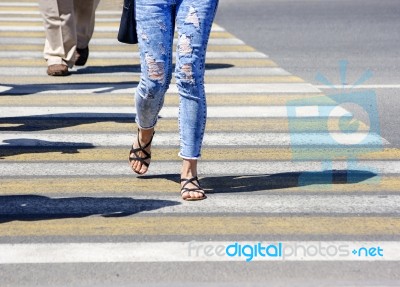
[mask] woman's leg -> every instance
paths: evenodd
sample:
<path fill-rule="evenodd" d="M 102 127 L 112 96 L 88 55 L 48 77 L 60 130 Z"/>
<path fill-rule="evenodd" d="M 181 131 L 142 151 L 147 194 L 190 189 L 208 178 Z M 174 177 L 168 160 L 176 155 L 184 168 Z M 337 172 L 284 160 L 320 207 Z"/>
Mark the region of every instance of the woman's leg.
<path fill-rule="evenodd" d="M 180 96 L 179 118 L 180 138 L 181 143 L 179 155 L 183 158 L 181 177 L 188 179 L 197 176 L 197 160 L 201 155 L 201 149 L 204 133 L 206 121 L 206 100 L 204 88 L 204 77 L 206 49 L 218 2 L 218 0 L 204 0 L 200 1 L 192 0 L 182 0 L 178 1 L 176 23 L 177 23 L 178 37 L 177 55 L 175 75 Z M 182 194 L 183 199 L 194 198 L 200 199 L 205 197 L 203 193 L 200 191 L 189 191 Z M 190 183 L 185 187 L 192 188 L 196 188 L 196 184 Z M 198 181 L 193 182 L 198 184 Z"/>
<path fill-rule="evenodd" d="M 150 142 L 158 117 L 164 101 L 164 97 L 171 80 L 172 68 L 172 62 L 173 22 L 174 20 L 173 9 L 168 0 L 136 0 L 136 16 L 139 45 L 141 61 L 141 79 L 137 87 L 135 95 L 136 115 L 135 120 L 139 128 L 138 140 L 133 144 L 133 148 L 143 147 Z M 146 153 L 142 151 L 138 151 L 134 154 L 130 153 L 131 161 L 131 166 L 134 171 L 140 174 L 144 174 L 147 170 L 147 166 L 150 162 L 150 158 L 145 159 L 145 164 L 136 158 L 147 158 Z M 143 149 L 150 155 L 150 145 Z"/>

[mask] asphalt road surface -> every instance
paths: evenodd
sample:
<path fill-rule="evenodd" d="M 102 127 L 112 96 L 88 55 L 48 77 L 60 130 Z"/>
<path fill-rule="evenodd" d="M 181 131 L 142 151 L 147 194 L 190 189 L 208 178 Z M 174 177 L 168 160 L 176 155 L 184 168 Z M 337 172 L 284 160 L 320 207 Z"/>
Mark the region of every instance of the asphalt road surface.
<path fill-rule="evenodd" d="M 313 84 L 322 85 L 315 78 L 318 72 L 324 74 L 333 84 L 340 85 L 339 61 L 346 60 L 348 64 L 346 83 L 351 84 L 355 83 L 366 70 L 372 70 L 372 77 L 364 83 L 369 90 L 373 90 L 376 94 L 382 136 L 392 144 L 398 146 L 400 142 L 400 119 L 399 115 L 400 77 L 400 5 L 399 1 L 385 0 L 380 1 L 368 0 L 326 0 L 322 1 L 304 0 L 252 0 L 248 1 L 232 0 L 222 0 L 220 4 L 217 20 L 220 24 L 247 43 L 270 56 L 283 68 Z M 330 89 L 325 89 L 326 94 L 338 92 Z M 365 120 L 361 114 L 357 114 L 357 110 L 351 110 L 359 117 Z"/>

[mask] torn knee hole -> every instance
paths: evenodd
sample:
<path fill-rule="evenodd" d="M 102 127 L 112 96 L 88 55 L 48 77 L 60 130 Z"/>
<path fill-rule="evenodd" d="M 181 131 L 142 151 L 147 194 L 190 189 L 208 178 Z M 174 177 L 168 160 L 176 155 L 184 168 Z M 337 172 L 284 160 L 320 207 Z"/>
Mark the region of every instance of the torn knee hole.
<path fill-rule="evenodd" d="M 200 26 L 199 18 L 198 18 L 196 10 L 192 5 L 189 9 L 189 11 L 187 17 L 185 19 L 185 23 L 192 24 L 198 29 Z"/>
<path fill-rule="evenodd" d="M 161 83 L 164 81 L 164 63 L 162 62 L 156 62 L 156 60 L 150 56 L 148 55 L 147 54 L 145 58 L 148 70 L 148 75 L 151 80 L 153 80 L 157 81 Z"/>
<path fill-rule="evenodd" d="M 192 65 L 190 64 L 183 64 L 181 68 L 181 70 L 184 76 L 184 80 L 188 81 L 192 83 L 194 83 L 193 73 L 192 69 Z"/>
<path fill-rule="evenodd" d="M 187 36 L 185 35 L 187 34 L 183 34 L 180 36 L 179 43 L 179 47 L 178 49 L 180 54 L 188 54 L 192 53 L 191 38 Z"/>

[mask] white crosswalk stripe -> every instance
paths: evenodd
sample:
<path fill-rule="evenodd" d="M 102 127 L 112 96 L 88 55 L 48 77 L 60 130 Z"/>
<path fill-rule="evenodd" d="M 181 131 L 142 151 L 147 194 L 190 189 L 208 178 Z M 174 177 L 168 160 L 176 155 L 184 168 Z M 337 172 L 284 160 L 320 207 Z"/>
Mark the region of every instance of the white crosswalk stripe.
<path fill-rule="evenodd" d="M 106 92 L 112 94 L 124 94 L 122 93 L 134 94 L 135 88 L 130 84 L 117 84 L 115 87 L 108 83 L 103 84 L 86 84 L 82 86 L 78 84 L 67 85 L 58 85 L 50 86 L 45 90 L 41 90 L 35 91 L 35 88 L 24 86 L 18 86 L 14 89 L 8 86 L 0 86 L 0 92 L 6 92 L 10 95 L 17 94 L 28 94 L 32 93 L 41 94 L 68 94 L 97 93 Z M 262 84 L 254 83 L 252 84 L 207 84 L 205 88 L 207 93 L 229 93 L 233 94 L 248 93 L 320 93 L 320 90 L 316 89 L 311 84 L 295 83 L 290 84 L 272 83 Z M 168 94 L 177 94 L 178 88 L 172 84 L 167 93 Z"/>
<path fill-rule="evenodd" d="M 0 260 L 0 264 L 5 264 L 48 263 L 84 263 L 102 262 L 104 263 L 127 262 L 209 262 L 213 261 L 232 262 L 244 261 L 249 258 L 255 261 L 279 261 L 280 259 L 275 256 L 261 256 L 257 253 L 252 257 L 248 255 L 237 256 L 219 255 L 217 248 L 224 250 L 230 246 L 234 247 L 234 242 L 213 242 L 201 241 L 199 242 L 174 242 L 154 243 L 137 242 L 131 243 L 101 243 L 35 244 L 36 245 L 24 244 L 13 245 L 9 244 L 0 246 L 0 251 L 3 255 Z M 355 248 L 368 244 L 372 246 L 376 246 L 380 245 L 383 250 L 391 250 L 385 261 L 400 261 L 400 248 L 398 242 L 356 242 L 340 241 L 338 242 L 326 242 L 324 246 L 338 246 L 347 247 L 345 254 L 349 253 Z M 281 242 L 279 243 L 265 243 L 264 246 L 281 246 L 281 250 L 287 252 L 284 260 L 293 261 L 330 261 L 333 259 L 321 254 L 307 258 L 300 255 L 294 255 L 290 253 L 290 248 L 297 245 L 313 247 L 321 243 L 315 242 Z M 355 256 L 349 256 L 345 257 L 341 254 L 336 254 L 335 259 L 343 261 L 361 260 Z M 255 246 L 259 242 L 246 242 L 247 246 Z M 378 256 L 369 260 L 376 260 L 383 261 Z M 206 245 L 211 252 L 205 252 Z"/>
<path fill-rule="evenodd" d="M 67 163 L 0 163 L 0 174 L 5 177 L 10 176 L 62 176 L 119 176 L 132 174 L 125 164 L 126 159 L 119 159 L 119 161 L 114 163 L 81 163 L 77 162 Z M 241 161 L 240 164 L 228 161 L 226 162 L 202 162 L 199 166 L 204 174 L 217 175 L 236 175 L 238 174 L 251 175 L 285 173 L 299 173 L 304 172 L 305 176 L 309 172 L 322 172 L 324 169 L 324 164 L 320 162 L 314 161 L 288 162 L 290 161 L 274 161 L 251 162 Z M 397 161 L 370 161 L 357 164 L 351 163 L 344 161 L 334 161 L 334 167 L 336 171 L 345 170 L 356 171 L 361 169 L 366 172 L 384 174 L 400 174 L 400 163 Z M 149 175 L 160 175 L 179 172 L 179 164 L 172 165 L 172 162 L 155 162 L 152 166 L 152 171 L 149 171 Z M 246 166 L 246 171 L 244 174 L 242 166 Z"/>
<path fill-rule="evenodd" d="M 351 113 L 342 108 L 333 109 L 332 107 L 326 106 L 304 106 L 295 114 L 289 115 L 286 106 L 244 106 L 240 107 L 236 106 L 213 106 L 208 109 L 207 113 L 209 117 L 226 118 L 237 118 L 252 117 L 256 118 L 299 117 L 352 117 Z M 91 117 L 120 118 L 133 117 L 136 111 L 134 107 L 3 107 L 1 117 L 24 117 L 33 116 L 66 118 L 73 117 L 82 117 L 80 118 Z M 160 113 L 160 117 L 165 118 L 177 118 L 178 114 L 178 107 L 164 107 Z M 65 93 L 74 94 L 73 92 L 68 93 L 66 90 Z M 316 113 L 313 112 L 316 108 Z"/>

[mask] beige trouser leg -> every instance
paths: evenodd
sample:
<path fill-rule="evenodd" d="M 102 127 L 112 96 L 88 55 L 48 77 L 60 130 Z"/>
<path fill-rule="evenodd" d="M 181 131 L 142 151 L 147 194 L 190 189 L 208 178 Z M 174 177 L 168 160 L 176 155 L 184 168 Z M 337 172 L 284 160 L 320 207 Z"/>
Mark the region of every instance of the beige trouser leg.
<path fill-rule="evenodd" d="M 88 47 L 89 42 L 93 34 L 95 21 L 95 11 L 99 3 L 99 0 L 74 0 L 75 17 L 76 21 L 77 43 L 77 48 L 82 49 Z"/>
<path fill-rule="evenodd" d="M 44 21 L 46 36 L 44 51 L 44 57 L 47 61 L 47 65 L 60 64 L 64 64 L 72 67 L 75 60 L 75 53 L 77 46 L 81 48 L 80 44 L 86 44 L 86 47 L 93 33 L 94 27 L 94 12 L 100 0 L 82 0 L 78 1 L 70 0 L 40 0 L 39 5 Z"/>

